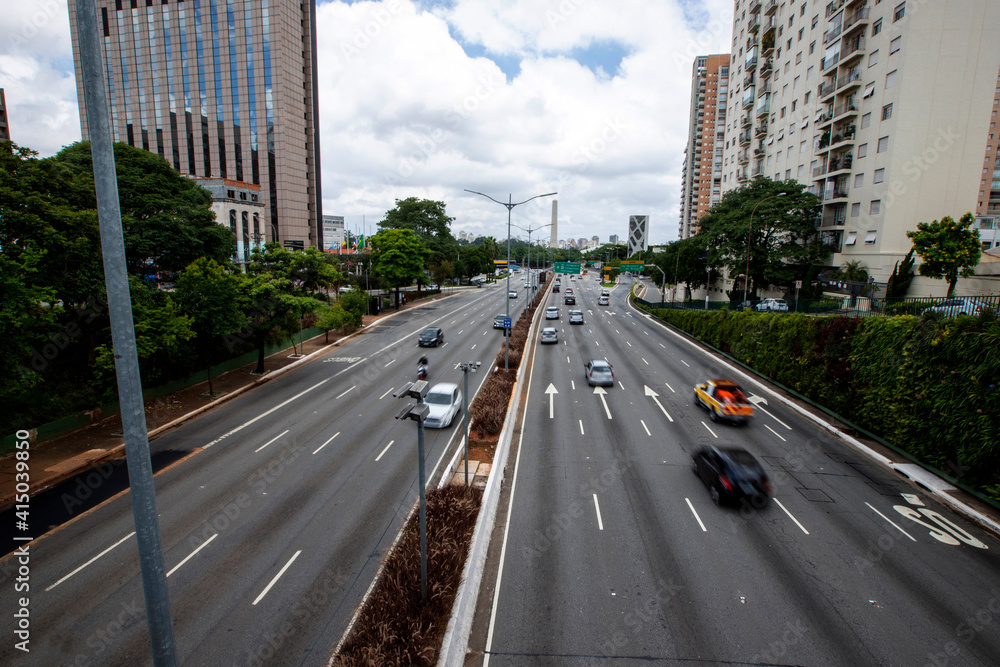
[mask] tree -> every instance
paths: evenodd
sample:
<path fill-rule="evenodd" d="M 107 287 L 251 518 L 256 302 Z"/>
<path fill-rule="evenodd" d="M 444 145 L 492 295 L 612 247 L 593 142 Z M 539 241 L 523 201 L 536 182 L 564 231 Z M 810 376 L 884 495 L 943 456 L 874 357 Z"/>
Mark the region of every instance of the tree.
<path fill-rule="evenodd" d="M 342 296 L 340 300 L 340 306 L 344 309 L 347 319 L 345 326 L 349 326 L 360 327 L 363 322 L 363 317 L 367 310 L 368 293 L 358 290 L 354 290 Z"/>
<path fill-rule="evenodd" d="M 321 310 L 315 324 L 319 328 L 325 331 L 325 342 L 329 342 L 329 330 L 345 328 L 352 321 L 353 316 L 347 313 L 341 304 L 337 304 Z"/>
<path fill-rule="evenodd" d="M 453 277 L 455 273 L 454 264 L 447 260 L 430 267 L 431 274 L 439 287 L 445 285 L 446 281 Z"/>
<path fill-rule="evenodd" d="M 685 283 L 690 287 L 698 287 L 705 284 L 707 280 L 705 249 L 700 238 L 696 236 L 672 242 L 668 245 L 665 252 L 652 255 L 652 262 L 660 267 L 666 277 L 667 284 L 676 284 Z M 658 277 L 660 273 L 654 272 Z"/>
<path fill-rule="evenodd" d="M 805 186 L 793 180 L 782 181 L 760 178 L 746 186 L 729 191 L 699 222 L 700 229 L 697 236 L 706 246 L 708 264 L 713 268 L 726 268 L 730 277 L 746 275 L 749 254 L 749 296 L 753 296 L 759 287 L 770 285 L 787 285 L 802 273 L 805 267 L 822 261 L 831 253 L 830 248 L 822 243 L 816 228 L 816 221 L 821 209 L 820 199 L 806 190 Z"/>
<path fill-rule="evenodd" d="M 913 248 L 922 261 L 918 268 L 919 275 L 928 277 L 948 280 L 947 296 L 952 296 L 959 276 L 967 278 L 975 275 L 975 267 L 978 263 L 982 253 L 978 230 L 974 228 L 975 218 L 971 212 L 966 212 L 957 223 L 949 216 L 930 222 L 919 222 L 915 231 L 908 231 L 907 236 L 914 244 Z"/>
<path fill-rule="evenodd" d="M 905 297 L 913 277 L 912 268 L 914 264 L 914 248 L 912 248 L 903 259 L 901 263 L 897 261 L 887 283 L 886 294 L 886 298 L 898 298 Z"/>
<path fill-rule="evenodd" d="M 858 260 L 854 260 L 844 263 L 838 271 L 838 276 L 847 281 L 858 283 L 866 283 L 868 280 L 868 272 L 862 263 Z"/>
<path fill-rule="evenodd" d="M 402 200 L 396 200 L 396 206 L 387 212 L 383 220 L 378 223 L 380 230 L 411 230 L 424 243 L 428 251 L 427 260 L 429 264 L 438 264 L 443 261 L 457 257 L 458 244 L 451 232 L 450 223 L 454 220 L 445 213 L 445 202 L 410 197 Z"/>
<path fill-rule="evenodd" d="M 409 229 L 384 229 L 371 238 L 372 256 L 372 272 L 386 282 L 396 293 L 396 304 L 399 308 L 399 289 L 423 278 L 424 259 L 427 251 L 415 233 Z"/>
<path fill-rule="evenodd" d="M 300 251 L 293 251 L 288 253 L 288 259 L 285 274 L 303 295 L 310 295 L 320 290 L 342 282 L 343 278 L 338 271 L 321 251 L 314 247 L 310 247 Z"/>
<path fill-rule="evenodd" d="M 212 259 L 200 258 L 189 265 L 179 275 L 174 296 L 181 309 L 192 318 L 192 327 L 197 335 L 196 343 L 201 358 L 207 366 L 209 395 L 214 395 L 212 380 L 212 359 L 222 348 L 224 337 L 239 331 L 245 325 L 245 316 L 241 308 L 242 281 L 240 275 L 227 272 L 224 267 Z"/>

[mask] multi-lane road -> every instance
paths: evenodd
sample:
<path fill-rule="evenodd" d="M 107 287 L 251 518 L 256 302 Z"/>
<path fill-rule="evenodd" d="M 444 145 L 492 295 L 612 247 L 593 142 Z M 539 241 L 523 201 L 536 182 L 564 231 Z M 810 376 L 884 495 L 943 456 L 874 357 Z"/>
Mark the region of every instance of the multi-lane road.
<path fill-rule="evenodd" d="M 710 378 L 732 376 L 730 369 L 626 305 L 628 282 L 613 291 L 610 306 L 597 306 L 599 285 L 587 278 L 573 282 L 586 324 L 568 326 L 561 293 L 548 296 L 562 311 L 559 344 L 536 349 L 521 428 L 515 436 L 513 475 L 502 500 L 485 580 L 480 595 L 467 664 L 514 665 L 762 664 L 801 665 L 995 665 L 1000 663 L 1000 542 L 939 504 L 932 495 L 894 474 L 774 399 L 759 403 L 757 417 L 746 427 L 710 422 L 707 412 L 692 405 L 693 385 Z M 764 508 L 717 508 L 691 466 L 691 451 L 700 446 L 744 446 L 756 455 L 772 478 L 775 499 Z M 602 395 L 586 384 L 582 365 L 590 358 L 606 358 L 614 367 L 615 384 Z M 766 401 L 770 395 L 753 381 L 741 381 L 747 393 Z"/>
<path fill-rule="evenodd" d="M 155 458 L 175 461 L 156 475 L 157 501 L 178 656 L 184 665 L 256 664 L 325 665 L 417 496 L 417 433 L 413 422 L 393 419 L 403 405 L 391 394 L 414 376 L 420 353 L 429 355 L 431 383 L 462 380 L 459 362 L 479 359 L 488 367 L 504 339 L 491 322 L 509 303 L 504 282 L 401 312 L 320 357 L 157 438 L 150 444 Z M 134 665 L 149 662 L 150 653 L 129 494 L 124 491 L 30 543 L 30 654 L 15 649 L 14 584 L 17 562 L 10 554 L 4 559 L 3 608 L 0 665 Z M 426 432 L 427 470 L 443 471 L 447 443 L 456 448 L 462 435 L 460 419 L 448 429 Z M 35 501 L 38 506 L 74 510 L 80 487 L 73 481 Z M 427 326 L 442 326 L 446 342 L 439 348 L 417 348 L 418 333 Z M 514 317 L 523 309 L 526 290 L 518 278 L 519 298 L 509 301 Z M 33 527 L 61 520 L 53 509 L 51 522 L 33 513 Z M 479 386 L 486 373 L 470 376 L 470 391 Z M 14 525 L 9 512 L 1 518 Z"/>

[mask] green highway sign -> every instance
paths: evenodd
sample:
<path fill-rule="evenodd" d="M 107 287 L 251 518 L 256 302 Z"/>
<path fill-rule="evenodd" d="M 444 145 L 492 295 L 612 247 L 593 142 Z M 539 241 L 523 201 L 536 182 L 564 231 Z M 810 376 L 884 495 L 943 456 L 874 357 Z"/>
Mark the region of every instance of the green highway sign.
<path fill-rule="evenodd" d="M 555 273 L 572 274 L 581 275 L 581 264 L 574 262 L 555 262 L 554 269 Z"/>
<path fill-rule="evenodd" d="M 623 260 L 621 263 L 620 268 L 622 271 L 629 272 L 641 272 L 645 266 L 643 261 Z"/>

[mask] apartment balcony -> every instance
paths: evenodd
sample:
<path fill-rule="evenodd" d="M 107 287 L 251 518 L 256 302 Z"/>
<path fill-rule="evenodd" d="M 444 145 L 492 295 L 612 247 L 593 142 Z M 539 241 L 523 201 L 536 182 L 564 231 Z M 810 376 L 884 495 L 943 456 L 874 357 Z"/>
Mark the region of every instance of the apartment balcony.
<path fill-rule="evenodd" d="M 759 138 L 765 136 L 768 132 L 768 124 L 766 119 L 762 119 L 760 123 L 755 130 L 754 135 Z"/>
<path fill-rule="evenodd" d="M 861 26 L 867 25 L 869 21 L 870 8 L 866 6 L 857 10 L 845 18 L 843 22 L 843 31 L 845 35 L 854 28 Z"/>
<path fill-rule="evenodd" d="M 773 66 L 773 59 L 769 57 L 763 59 L 760 65 L 759 73 L 762 78 L 768 78 L 772 74 Z"/>
<path fill-rule="evenodd" d="M 821 70 L 825 73 L 839 63 L 841 56 L 840 52 L 828 58 L 823 58 L 821 62 Z"/>
<path fill-rule="evenodd" d="M 743 84 L 744 89 L 756 84 L 755 77 L 755 72 L 750 72 L 744 77 Z"/>
<path fill-rule="evenodd" d="M 753 121 L 751 114 L 744 114 L 740 120 L 740 126 L 743 128 L 751 128 Z"/>
<path fill-rule="evenodd" d="M 849 99 L 835 108 L 833 116 L 834 119 L 843 120 L 843 117 L 852 115 L 856 115 L 858 111 L 857 106 L 853 99 Z"/>
<path fill-rule="evenodd" d="M 770 112 L 770 100 L 768 99 L 763 102 L 764 103 L 759 104 L 755 115 L 759 118 L 763 116 L 767 116 Z"/>
<path fill-rule="evenodd" d="M 763 24 L 762 40 L 770 40 L 769 46 L 773 48 L 774 33 L 777 26 L 777 19 L 773 16 L 769 16 L 762 20 L 762 26 Z"/>
<path fill-rule="evenodd" d="M 762 162 L 757 162 L 754 166 L 751 172 L 751 178 L 758 178 L 763 176 L 764 166 Z"/>
<path fill-rule="evenodd" d="M 857 5 L 862 4 L 866 4 L 868 0 L 847 0 L 844 4 L 848 9 L 852 8 Z"/>
<path fill-rule="evenodd" d="M 823 165 L 813 168 L 812 173 L 813 179 L 818 179 L 826 174 L 828 168 L 824 165 Z"/>
<path fill-rule="evenodd" d="M 744 183 L 748 181 L 748 174 L 745 167 L 737 170 L 736 174 L 736 178 L 739 183 Z"/>
<path fill-rule="evenodd" d="M 843 29 L 841 25 L 837 25 L 832 28 L 825 33 L 823 39 L 823 44 L 825 45 L 839 37 Z"/>
<path fill-rule="evenodd" d="M 825 192 L 823 199 L 824 203 L 837 203 L 842 200 L 846 200 L 849 196 L 849 188 L 845 185 L 839 185 Z"/>
<path fill-rule="evenodd" d="M 752 14 L 760 12 L 762 5 L 762 0 L 751 0 L 748 7 L 748 11 Z"/>
<path fill-rule="evenodd" d="M 841 176 L 844 172 L 848 172 L 852 169 L 853 161 L 853 155 L 848 152 L 830 158 L 829 162 L 826 168 L 826 173 L 832 176 Z"/>
<path fill-rule="evenodd" d="M 743 108 L 747 108 L 752 106 L 755 99 L 755 88 L 752 86 L 745 90 L 743 97 L 742 104 Z"/>
<path fill-rule="evenodd" d="M 866 40 L 864 36 L 860 35 L 851 39 L 843 40 L 841 48 L 841 62 L 845 64 L 849 63 L 859 58 L 864 54 L 866 47 Z"/>
<path fill-rule="evenodd" d="M 739 144 L 742 148 L 742 146 L 747 146 L 752 142 L 751 134 L 750 130 L 748 129 L 739 133 Z"/>
<path fill-rule="evenodd" d="M 825 98 L 827 98 L 835 93 L 837 88 L 836 82 L 835 80 L 831 80 L 818 85 L 818 95 L 821 101 Z"/>
<path fill-rule="evenodd" d="M 835 0 L 827 6 L 825 14 L 825 18 L 829 19 L 831 17 L 836 14 L 839 9 L 844 6 L 846 0 Z"/>
<path fill-rule="evenodd" d="M 760 147 L 753 149 L 753 156 L 756 158 L 760 158 L 764 156 L 766 152 L 764 148 Z"/>
<path fill-rule="evenodd" d="M 753 33 L 758 32 L 761 24 L 760 15 L 754 14 L 750 16 L 747 24 L 747 28 L 748 32 Z"/>
<path fill-rule="evenodd" d="M 748 51 L 745 61 L 744 66 L 745 72 L 755 68 L 757 64 L 758 60 L 758 55 L 756 47 Z"/>
<path fill-rule="evenodd" d="M 767 0 L 764 4 L 764 15 L 771 15 L 775 13 L 778 7 L 778 0 Z"/>
<path fill-rule="evenodd" d="M 749 163 L 750 158 L 747 150 L 744 149 L 738 153 L 737 158 L 737 162 L 741 165 L 745 165 Z"/>
<path fill-rule="evenodd" d="M 846 224 L 847 214 L 847 203 L 838 203 L 826 206 L 821 216 L 818 221 L 818 227 L 826 228 L 842 226 Z"/>
<path fill-rule="evenodd" d="M 768 95 L 773 92 L 772 87 L 769 82 L 762 82 L 756 89 L 758 98 L 763 96 Z"/>
<path fill-rule="evenodd" d="M 845 92 L 851 88 L 855 88 L 860 86 L 863 78 L 859 69 L 853 69 L 838 79 L 836 88 L 838 92 Z"/>

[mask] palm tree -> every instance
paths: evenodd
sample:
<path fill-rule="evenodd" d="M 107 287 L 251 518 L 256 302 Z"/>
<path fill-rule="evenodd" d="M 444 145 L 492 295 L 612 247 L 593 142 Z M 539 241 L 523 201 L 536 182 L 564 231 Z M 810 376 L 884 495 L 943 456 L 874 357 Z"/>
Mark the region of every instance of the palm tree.
<path fill-rule="evenodd" d="M 868 274 L 865 266 L 863 266 L 859 260 L 853 260 L 843 264 L 838 274 L 844 279 L 850 282 L 863 283 L 868 282 Z"/>

